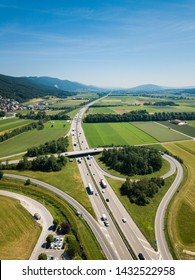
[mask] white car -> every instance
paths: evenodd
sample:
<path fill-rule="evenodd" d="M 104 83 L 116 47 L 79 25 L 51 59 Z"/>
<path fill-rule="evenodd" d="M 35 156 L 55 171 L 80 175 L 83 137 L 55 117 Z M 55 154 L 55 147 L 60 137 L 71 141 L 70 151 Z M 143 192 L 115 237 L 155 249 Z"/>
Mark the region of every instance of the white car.
<path fill-rule="evenodd" d="M 126 218 L 122 218 L 123 223 L 126 223 L 127 222 Z"/>
<path fill-rule="evenodd" d="M 57 249 L 62 249 L 62 247 L 63 243 L 61 242 L 59 242 L 57 246 Z"/>
<path fill-rule="evenodd" d="M 51 242 L 50 247 L 50 249 L 53 249 L 55 244 L 54 242 Z"/>

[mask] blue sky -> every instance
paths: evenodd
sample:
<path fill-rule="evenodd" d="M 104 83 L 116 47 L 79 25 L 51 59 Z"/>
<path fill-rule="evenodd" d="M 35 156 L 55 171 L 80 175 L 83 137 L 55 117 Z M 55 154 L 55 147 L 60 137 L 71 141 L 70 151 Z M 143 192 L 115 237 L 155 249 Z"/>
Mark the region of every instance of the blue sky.
<path fill-rule="evenodd" d="M 68 0 L 0 0 L 0 73 L 13 76 L 48 76 L 101 86 L 124 87 L 129 87 L 147 83 L 151 83 L 166 86 L 195 86 L 195 0 L 144 0 L 95 0 Z"/>

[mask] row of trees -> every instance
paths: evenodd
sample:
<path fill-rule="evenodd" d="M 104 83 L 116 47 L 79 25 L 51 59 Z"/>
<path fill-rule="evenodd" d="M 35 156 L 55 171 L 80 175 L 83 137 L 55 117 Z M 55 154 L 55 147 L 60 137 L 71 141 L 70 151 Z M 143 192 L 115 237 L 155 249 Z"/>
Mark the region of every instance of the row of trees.
<path fill-rule="evenodd" d="M 50 153 L 59 153 L 66 152 L 69 144 L 68 139 L 68 137 L 62 137 L 58 139 L 50 141 L 38 146 L 39 147 L 32 147 L 27 149 L 26 157 L 27 156 L 32 157 L 40 155 L 42 155 Z"/>
<path fill-rule="evenodd" d="M 162 166 L 162 159 L 158 151 L 152 148 L 145 147 L 141 147 L 125 146 L 125 147 L 117 149 L 116 148 L 103 151 L 101 159 L 107 166 L 123 174 L 130 176 L 137 174 L 139 175 L 150 174 L 155 171 L 159 171 Z"/>
<path fill-rule="evenodd" d="M 26 119 L 43 120 L 47 120 L 45 121 L 52 120 L 70 120 L 70 117 L 65 113 L 67 112 L 61 112 L 57 114 L 53 115 L 47 115 L 45 111 L 38 111 L 38 113 L 35 113 L 35 111 L 30 111 L 29 113 L 25 114 L 17 113 L 19 114 L 15 115 L 21 119 Z"/>
<path fill-rule="evenodd" d="M 131 182 L 129 178 L 127 178 L 125 183 L 122 185 L 120 190 L 122 195 L 124 195 L 128 196 L 128 197 L 132 203 L 136 203 L 137 205 L 141 205 L 143 206 L 149 203 L 151 197 L 152 199 L 156 193 L 158 193 L 159 188 L 160 188 L 165 185 L 165 183 L 164 179 L 160 178 L 143 179 L 139 181 L 135 182 Z"/>
<path fill-rule="evenodd" d="M 33 129 L 35 129 L 39 130 L 44 129 L 44 126 L 43 121 L 39 120 L 41 121 L 31 123 L 31 124 L 26 125 L 19 128 L 17 128 L 9 132 L 7 132 L 2 135 L 0 135 L 0 142 L 2 142 L 8 140 L 8 139 L 20 134 L 24 132 L 29 131 Z"/>
<path fill-rule="evenodd" d="M 8 169 L 15 170 L 24 170 L 41 171 L 46 172 L 59 171 L 63 168 L 62 167 L 66 165 L 67 161 L 65 157 L 61 156 L 55 157 L 52 155 L 50 156 L 39 156 L 35 159 L 31 161 L 30 161 L 25 157 L 16 164 L 1 164 L 0 169 L 5 169 L 10 170 Z"/>
<path fill-rule="evenodd" d="M 121 114 L 90 114 L 85 117 L 84 122 L 88 123 L 109 122 L 125 122 L 144 121 L 164 121 L 173 119 L 188 120 L 195 120 L 195 112 L 155 112 L 154 114 L 150 114 L 145 110 L 136 110 L 138 111 L 133 111 L 126 113 L 119 115 Z"/>

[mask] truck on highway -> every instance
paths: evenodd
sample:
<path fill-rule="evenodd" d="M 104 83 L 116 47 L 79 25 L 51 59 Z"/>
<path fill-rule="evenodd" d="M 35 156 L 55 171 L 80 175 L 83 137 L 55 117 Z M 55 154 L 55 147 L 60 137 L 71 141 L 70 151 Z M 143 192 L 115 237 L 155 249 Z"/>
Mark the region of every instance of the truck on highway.
<path fill-rule="evenodd" d="M 107 185 L 104 179 L 101 179 L 100 182 L 100 186 L 101 184 L 102 188 L 106 188 L 107 186 Z"/>
<path fill-rule="evenodd" d="M 88 192 L 89 194 L 93 194 L 94 192 L 94 191 L 90 183 L 88 183 Z"/>

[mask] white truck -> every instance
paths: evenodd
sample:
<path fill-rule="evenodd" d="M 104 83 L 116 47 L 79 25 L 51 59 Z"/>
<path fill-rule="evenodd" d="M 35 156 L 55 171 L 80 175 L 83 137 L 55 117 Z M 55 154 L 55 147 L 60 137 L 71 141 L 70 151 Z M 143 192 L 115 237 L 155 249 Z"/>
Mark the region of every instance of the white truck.
<path fill-rule="evenodd" d="M 106 188 L 107 186 L 107 185 L 104 179 L 102 179 L 101 178 L 100 183 L 102 187 L 102 188 Z"/>
<path fill-rule="evenodd" d="M 93 194 L 94 192 L 94 191 L 90 183 L 88 183 L 88 190 L 89 194 Z"/>

